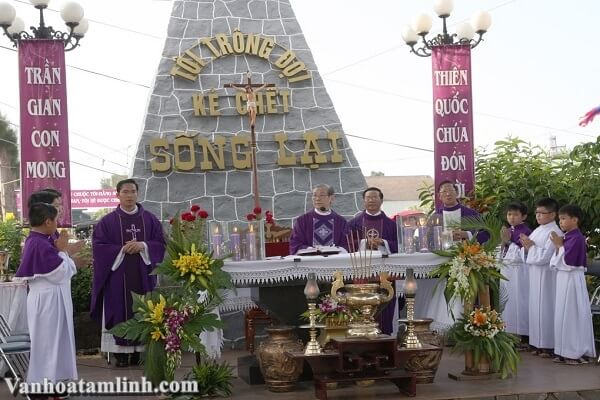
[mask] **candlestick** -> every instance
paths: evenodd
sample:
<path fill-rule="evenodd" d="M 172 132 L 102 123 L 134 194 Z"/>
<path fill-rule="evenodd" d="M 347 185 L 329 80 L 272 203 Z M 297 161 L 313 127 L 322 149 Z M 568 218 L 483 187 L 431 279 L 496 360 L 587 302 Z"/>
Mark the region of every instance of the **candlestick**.
<path fill-rule="evenodd" d="M 403 345 L 407 348 L 421 348 L 422 346 L 414 331 L 414 311 L 415 297 L 417 289 L 417 283 L 414 277 L 414 272 L 412 268 L 408 268 L 406 271 L 406 278 L 404 286 L 404 294 L 406 299 L 407 315 L 408 325 L 407 334 L 404 340 Z"/>

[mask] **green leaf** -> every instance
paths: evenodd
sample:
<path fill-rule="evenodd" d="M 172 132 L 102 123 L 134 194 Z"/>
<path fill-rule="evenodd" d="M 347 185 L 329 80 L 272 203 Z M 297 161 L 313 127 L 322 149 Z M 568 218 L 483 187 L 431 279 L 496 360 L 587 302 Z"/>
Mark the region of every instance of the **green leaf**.
<path fill-rule="evenodd" d="M 144 374 L 153 384 L 156 388 L 162 381 L 167 380 L 165 373 L 165 366 L 167 362 L 166 353 L 164 349 L 164 343 L 151 340 L 146 346 L 146 359 L 144 365 Z"/>

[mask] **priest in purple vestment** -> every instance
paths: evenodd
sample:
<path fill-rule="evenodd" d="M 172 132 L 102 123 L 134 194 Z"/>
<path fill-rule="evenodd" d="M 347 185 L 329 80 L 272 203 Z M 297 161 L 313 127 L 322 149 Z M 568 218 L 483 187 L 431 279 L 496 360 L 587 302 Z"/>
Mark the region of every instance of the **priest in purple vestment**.
<path fill-rule="evenodd" d="M 139 360 L 139 352 L 144 349 L 137 343 L 110 335 L 106 331 L 118 324 L 127 320 L 133 316 L 131 292 L 142 294 L 152 291 L 156 284 L 156 277 L 149 274 L 163 259 L 166 245 L 161 224 L 153 214 L 143 208 L 137 201 L 138 184 L 132 179 L 126 179 L 117 183 L 117 197 L 120 203 L 116 209 L 101 219 L 93 233 L 93 261 L 94 271 L 91 310 L 91 317 L 102 324 L 103 332 L 101 351 L 115 353 L 118 367 L 124 367 L 130 364 L 137 364 Z"/>
<path fill-rule="evenodd" d="M 314 187 L 312 193 L 312 200 L 314 209 L 300 216 L 295 219 L 292 233 L 290 239 L 290 254 L 295 254 L 300 250 L 310 247 L 325 246 L 334 246 L 341 247 L 347 250 L 346 234 L 348 233 L 347 228 L 347 220 L 330 208 L 334 200 L 334 191 L 330 186 L 323 184 L 319 184 Z"/>
<path fill-rule="evenodd" d="M 463 217 L 480 217 L 478 212 L 468 207 L 463 205 L 458 202 L 458 194 L 454 185 L 451 181 L 443 181 L 438 186 L 438 194 L 442 204 L 441 208 L 436 209 L 436 212 L 443 217 L 443 225 L 445 229 L 450 226 L 459 225 Z M 474 233 L 458 229 L 453 229 L 453 240 L 457 241 L 470 239 Z M 475 232 L 478 243 L 484 243 L 490 238 L 489 233 L 485 231 Z"/>
<path fill-rule="evenodd" d="M 348 224 L 349 228 L 360 240 L 360 247 L 374 250 L 378 250 L 385 254 L 398 253 L 398 247 L 396 223 L 387 216 L 381 209 L 384 197 L 382 191 L 376 187 L 370 187 L 363 191 L 364 210 L 356 215 Z M 393 320 L 395 312 L 396 302 L 393 298 L 383 309 L 378 316 L 379 325 L 383 333 L 390 334 L 393 332 Z"/>

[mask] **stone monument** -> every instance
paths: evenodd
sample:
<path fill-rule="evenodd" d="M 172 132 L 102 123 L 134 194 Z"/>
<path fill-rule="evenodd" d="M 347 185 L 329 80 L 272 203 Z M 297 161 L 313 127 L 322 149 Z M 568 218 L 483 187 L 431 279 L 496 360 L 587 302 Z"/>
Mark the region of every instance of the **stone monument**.
<path fill-rule="evenodd" d="M 250 129 L 245 92 L 225 87 L 244 82 L 247 70 L 252 72 L 252 83 L 275 85 L 256 92 L 256 155 L 260 201 L 263 210 L 271 210 L 279 224 L 291 226 L 291 219 L 311 209 L 311 187 L 320 183 L 331 185 L 336 191 L 334 210 L 350 218 L 360 209 L 366 183 L 343 131 L 342 127 L 289 1 L 277 0 L 190 1 L 175 1 L 169 23 L 167 37 L 150 97 L 140 140 L 136 151 L 132 176 L 140 183 L 140 201 L 163 221 L 196 203 L 208 211 L 210 218 L 220 221 L 244 220 L 254 207 L 251 160 Z"/>

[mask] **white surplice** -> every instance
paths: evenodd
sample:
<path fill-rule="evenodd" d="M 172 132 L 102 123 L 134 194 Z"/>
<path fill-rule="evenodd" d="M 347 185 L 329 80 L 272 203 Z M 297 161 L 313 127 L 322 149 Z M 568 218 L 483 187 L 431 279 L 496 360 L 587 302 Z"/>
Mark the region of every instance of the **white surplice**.
<path fill-rule="evenodd" d="M 564 256 L 564 247 L 560 247 L 559 252 L 553 256 L 550 262 L 551 267 L 556 270 L 556 300 L 554 324 L 554 352 L 560 356 L 572 359 L 578 359 L 583 356 L 595 357 L 595 346 L 592 319 L 590 308 L 590 303 L 584 275 L 585 270 L 584 266 L 572 266 L 565 263 Z"/>
<path fill-rule="evenodd" d="M 549 264 L 555 249 L 554 245 L 550 239 L 550 233 L 555 232 L 562 237 L 563 233 L 554 221 L 547 224 L 539 226 L 528 237 L 536 243 L 527 250 L 521 248 L 521 254 L 529 270 L 529 344 L 539 349 L 554 349 L 554 314 L 556 291 L 556 271 L 550 268 Z"/>
<path fill-rule="evenodd" d="M 506 325 L 506 331 L 510 333 L 521 335 L 529 335 L 529 269 L 524 263 L 521 257 L 521 249 L 516 243 L 511 243 L 505 254 L 502 258 L 503 264 L 501 272 L 508 280 L 500 280 L 500 293 L 506 293 L 507 300 L 502 313 L 502 317 Z"/>
<path fill-rule="evenodd" d="M 63 252 L 58 252 L 63 261 L 58 267 L 48 274 L 28 280 L 30 290 L 27 299 L 27 307 L 28 325 L 31 342 L 30 360 L 27 378 L 28 382 L 42 382 L 45 377 L 52 382 L 64 380 L 77 380 L 76 358 L 73 319 L 73 308 L 71 294 L 71 278 L 76 272 L 75 263 Z"/>

